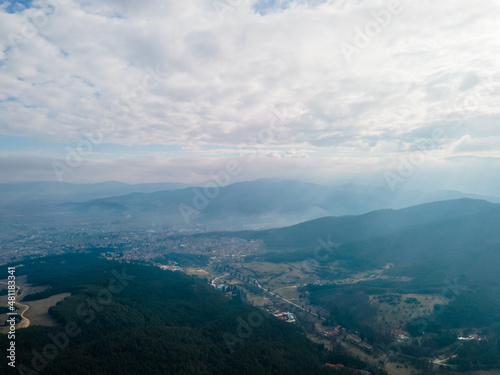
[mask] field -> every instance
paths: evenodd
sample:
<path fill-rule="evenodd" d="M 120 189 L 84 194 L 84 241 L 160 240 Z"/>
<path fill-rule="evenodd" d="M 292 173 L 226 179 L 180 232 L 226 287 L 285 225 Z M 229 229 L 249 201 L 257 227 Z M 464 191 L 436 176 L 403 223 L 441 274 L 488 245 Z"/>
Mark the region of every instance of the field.
<path fill-rule="evenodd" d="M 48 311 L 50 307 L 55 306 L 59 302 L 71 295 L 70 293 L 61 293 L 48 298 L 35 301 L 31 301 L 26 303 L 30 308 L 26 313 L 26 317 L 31 320 L 31 325 L 46 326 L 54 326 L 58 323 L 49 315 Z"/>
<path fill-rule="evenodd" d="M 389 374 L 394 375 L 413 375 L 415 372 L 415 368 L 407 365 L 405 366 L 400 363 L 396 362 L 387 362 L 385 366 L 385 369 Z"/>
<path fill-rule="evenodd" d="M 183 268 L 183 270 L 185 274 L 197 276 L 201 278 L 209 277 L 209 273 L 205 270 L 201 268 L 187 267 Z"/>
<path fill-rule="evenodd" d="M 49 326 L 53 326 L 57 324 L 53 318 L 48 313 L 49 308 L 56 305 L 56 303 L 71 295 L 68 293 L 64 293 L 52 296 L 45 299 L 35 301 L 23 302 L 22 298 L 27 295 L 43 291 L 48 287 L 44 286 L 38 286 L 34 287 L 27 284 L 26 276 L 16 277 L 16 285 L 19 289 L 16 299 L 16 306 L 20 309 L 17 310 L 18 314 L 25 310 L 24 316 L 26 319 L 16 326 L 19 328 L 30 325 Z M 3 296 L 0 296 L 0 306 L 7 306 L 7 295 Z M 4 323 L 8 318 L 7 314 L 0 314 L 0 324 Z M 0 280 L 0 287 L 3 289 L 7 287 L 7 280 Z M 7 329 L 2 326 L 0 333 L 6 333 Z M 26 310 L 26 305 L 29 308 Z"/>
<path fill-rule="evenodd" d="M 301 262 L 283 263 L 278 263 L 258 262 L 247 264 L 237 270 L 250 277 L 257 278 L 263 287 L 268 288 L 274 291 L 284 287 L 300 285 L 317 282 L 322 279 L 322 275 L 327 274 L 334 275 L 337 270 L 337 266 L 335 263 L 319 268 L 315 262 L 306 260 Z M 295 298 L 297 295 L 289 298 Z"/>
<path fill-rule="evenodd" d="M 275 289 L 274 292 L 279 294 L 282 297 L 286 299 L 291 300 L 299 297 L 299 291 L 298 291 L 296 286 L 286 286 L 288 287 L 284 287 L 277 289 Z"/>
<path fill-rule="evenodd" d="M 396 329 L 404 328 L 405 324 L 410 320 L 417 317 L 427 316 L 432 314 L 433 309 L 436 304 L 445 304 L 445 301 L 441 295 L 404 294 L 385 294 L 387 295 L 370 296 L 370 302 L 378 308 L 378 320 L 386 324 L 389 328 Z"/>

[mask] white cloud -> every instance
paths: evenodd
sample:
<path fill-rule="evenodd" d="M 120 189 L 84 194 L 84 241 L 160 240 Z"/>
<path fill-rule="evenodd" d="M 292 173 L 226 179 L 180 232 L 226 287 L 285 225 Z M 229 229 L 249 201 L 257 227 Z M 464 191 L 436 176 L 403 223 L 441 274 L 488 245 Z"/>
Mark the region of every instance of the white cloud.
<path fill-rule="evenodd" d="M 386 14 L 394 0 L 361 2 L 331 0 L 323 2 L 294 1 L 260 13 L 255 11 L 256 0 L 234 2 L 222 16 L 213 5 L 217 0 L 142 2 L 112 0 L 97 2 L 68 0 L 35 29 L 36 33 L 17 48 L 10 48 L 14 33 L 21 36 L 44 1 L 34 2 L 35 7 L 12 14 L 0 11 L 0 135 L 30 137 L 44 141 L 66 143 L 82 141 L 85 131 L 97 129 L 101 120 L 107 117 L 117 123 L 116 130 L 105 135 L 104 143 L 130 145 L 178 144 L 186 149 L 186 157 L 208 145 L 220 150 L 201 153 L 200 157 L 217 155 L 230 156 L 231 147 L 256 146 L 265 160 L 261 174 L 270 174 L 269 154 L 282 164 L 288 158 L 307 157 L 311 160 L 322 157 L 356 159 L 361 155 L 370 161 L 393 160 L 411 151 L 437 128 L 446 129 L 446 142 L 434 151 L 437 159 L 461 155 L 484 156 L 483 144 L 493 156 L 496 147 L 490 142 L 472 144 L 462 138 L 466 133 L 478 141 L 498 132 L 492 122 L 498 113 L 500 39 L 496 38 L 500 29 L 496 18 L 500 4 L 493 0 L 479 0 L 472 5 L 466 0 L 422 1 L 401 0 L 400 12 L 392 13 L 386 25 L 382 25 L 368 43 L 347 61 L 341 49 L 342 44 L 355 45 L 358 31 L 370 30 L 381 14 Z M 148 67 L 165 72 L 157 87 L 141 91 Z M 269 112 L 284 111 L 283 125 L 262 142 L 257 138 L 275 124 Z M 123 116 L 112 106 L 118 100 L 131 109 Z M 459 115 L 463 123 L 450 131 L 450 115 Z M 311 168 L 321 175 L 320 163 L 311 162 Z M 364 170 L 355 163 L 350 171 Z M 136 97 L 146 92 L 144 101 Z"/>

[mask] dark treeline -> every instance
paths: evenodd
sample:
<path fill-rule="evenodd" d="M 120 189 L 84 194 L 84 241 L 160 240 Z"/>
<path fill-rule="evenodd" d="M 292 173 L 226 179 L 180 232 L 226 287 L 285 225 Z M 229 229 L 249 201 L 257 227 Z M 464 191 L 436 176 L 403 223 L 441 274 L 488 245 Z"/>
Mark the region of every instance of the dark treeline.
<path fill-rule="evenodd" d="M 48 310 L 59 323 L 57 327 L 29 327 L 16 333 L 16 352 L 18 364 L 27 373 L 34 369 L 41 374 L 190 374 L 326 374 L 334 371 L 323 367 L 329 355 L 322 347 L 308 340 L 299 327 L 279 320 L 251 306 L 243 304 L 239 299 L 229 299 L 212 287 L 178 272 L 163 271 L 157 268 L 102 260 L 92 255 L 66 255 L 28 262 L 18 268 L 17 275 L 28 274 L 28 282 L 38 285 L 50 285 L 50 291 L 72 290 L 72 295 Z M 50 337 L 62 337 L 68 324 L 79 333 L 59 342 L 60 347 L 54 357 L 47 358 L 47 348 L 55 343 Z M 0 343 L 1 347 L 7 347 L 7 336 L 1 336 Z"/>

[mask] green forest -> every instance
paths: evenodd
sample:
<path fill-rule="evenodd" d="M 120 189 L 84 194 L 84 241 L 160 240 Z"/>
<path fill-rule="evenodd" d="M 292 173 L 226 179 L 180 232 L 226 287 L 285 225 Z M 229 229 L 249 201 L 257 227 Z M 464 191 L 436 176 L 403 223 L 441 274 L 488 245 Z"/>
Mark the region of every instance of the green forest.
<path fill-rule="evenodd" d="M 324 363 L 343 358 L 346 364 L 355 360 L 345 356 L 337 357 L 307 339 L 299 327 L 283 322 L 264 312 L 235 299 L 231 300 L 210 286 L 178 272 L 163 271 L 157 268 L 98 259 L 95 255 L 69 254 L 28 262 L 16 269 L 17 277 L 26 274 L 30 284 L 52 286 L 30 299 L 44 298 L 51 294 L 69 290 L 73 295 L 50 308 L 50 313 L 60 324 L 55 327 L 30 327 L 16 332 L 17 368 L 20 374 L 202 374 L 326 374 L 335 371 L 324 367 Z M 1 347 L 8 347 L 7 336 L 0 336 Z M 13 373 L 4 368 L 1 373 Z"/>

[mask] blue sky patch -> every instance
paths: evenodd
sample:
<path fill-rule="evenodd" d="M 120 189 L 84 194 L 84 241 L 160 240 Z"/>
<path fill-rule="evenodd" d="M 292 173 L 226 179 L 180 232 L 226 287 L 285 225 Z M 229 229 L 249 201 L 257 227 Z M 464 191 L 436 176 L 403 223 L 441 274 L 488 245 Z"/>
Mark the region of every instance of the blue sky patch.
<path fill-rule="evenodd" d="M 61 143 L 37 140 L 30 137 L 0 137 L 0 150 L 7 151 L 49 150 L 54 153 L 61 155 L 65 155 L 66 151 L 66 147 L 70 147 L 74 149 L 78 147 L 80 142 L 87 141 L 89 140 L 83 135 L 79 142 Z M 122 155 L 120 154 L 134 154 L 139 155 L 153 152 L 171 154 L 182 154 L 183 150 L 182 146 L 178 145 L 135 145 L 131 146 L 127 145 L 113 144 L 105 143 L 107 137 L 104 137 L 102 144 L 97 144 L 93 145 L 93 152 Z"/>
<path fill-rule="evenodd" d="M 254 6 L 254 11 L 262 15 L 264 15 L 278 11 L 287 9 L 292 3 L 306 4 L 314 6 L 324 3 L 327 0 L 259 0 Z"/>
<path fill-rule="evenodd" d="M 5 9 L 7 13 L 15 13 L 20 12 L 31 6 L 32 0 L 2 0 L 4 1 L 0 1 L 0 6 L 4 6 L 6 3 L 7 5 Z"/>
<path fill-rule="evenodd" d="M 258 13 L 262 15 L 266 14 L 271 13 L 277 10 L 281 10 L 286 9 L 291 2 L 293 2 L 293 0 L 259 0 L 254 6 L 254 10 Z"/>

